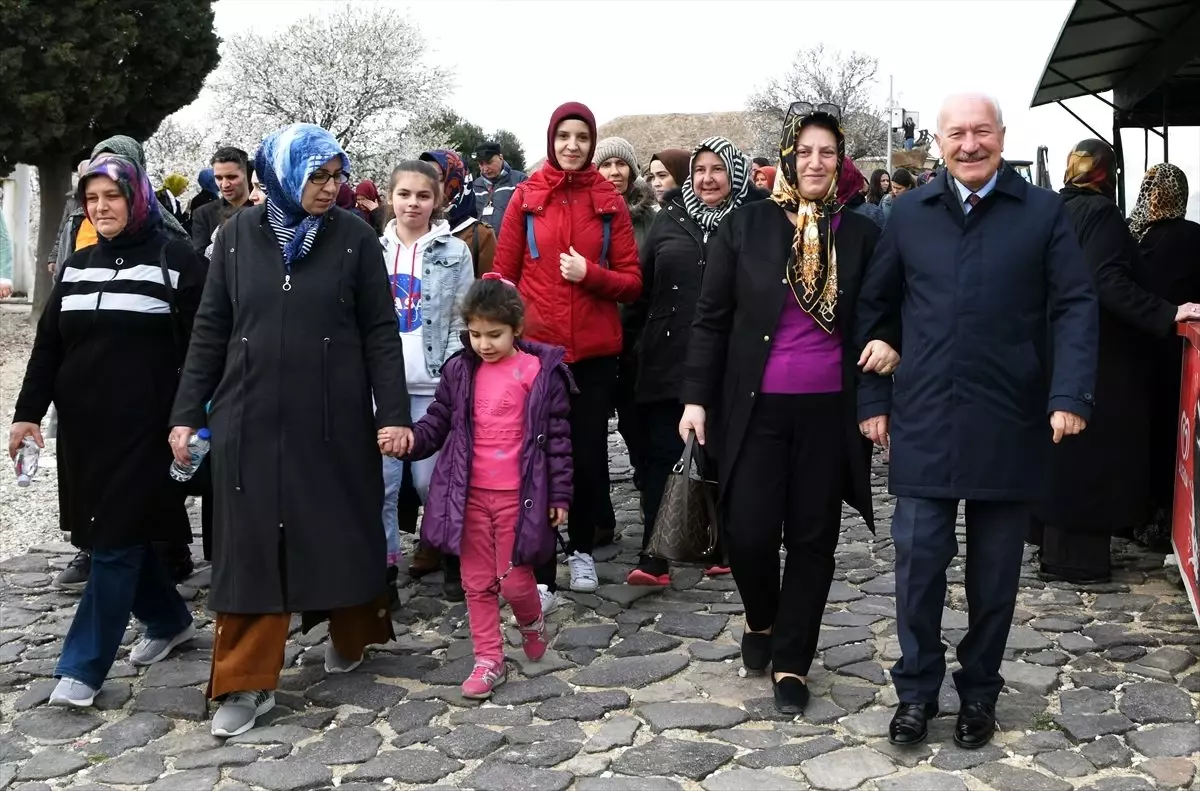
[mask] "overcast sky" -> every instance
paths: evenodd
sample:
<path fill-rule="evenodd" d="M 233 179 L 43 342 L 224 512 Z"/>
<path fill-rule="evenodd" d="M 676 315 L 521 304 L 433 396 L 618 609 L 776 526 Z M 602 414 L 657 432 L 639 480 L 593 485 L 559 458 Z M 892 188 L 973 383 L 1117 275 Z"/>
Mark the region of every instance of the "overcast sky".
<path fill-rule="evenodd" d="M 865 51 L 879 59 L 878 101 L 886 105 L 889 75 L 894 78 L 897 104 L 921 114 L 921 126 L 933 129 L 939 102 L 948 92 L 982 90 L 999 98 L 1007 127 L 1006 154 L 1013 159 L 1034 159 L 1038 145 L 1048 145 L 1051 175 L 1057 187 L 1071 146 L 1092 134 L 1057 105 L 1028 109 L 1048 55 L 1073 4 L 1072 0 L 882 0 L 609 0 L 600 3 L 589 0 L 364 0 L 354 5 L 406 9 L 428 39 L 435 58 L 456 69 L 456 85 L 445 101 L 462 116 L 488 129 L 508 128 L 521 137 L 531 162 L 544 155 L 546 123 L 553 108 L 567 100 L 588 103 L 600 123 L 628 114 L 743 110 L 748 94 L 771 76 L 787 69 L 795 49 L 822 42 L 830 49 Z M 219 0 L 215 5 L 217 34 L 228 39 L 247 29 L 265 33 L 280 29 L 306 15 L 335 11 L 343 0 Z M 1200 131 L 1189 129 L 1171 133 L 1171 160 L 1186 170 L 1192 185 L 1200 185 Z M 1084 97 L 1067 103 L 1109 140 L 1112 115 L 1096 98 Z M 1132 203 L 1143 168 L 1143 134 L 1137 129 L 1124 133 Z M 1151 135 L 1150 164 L 1162 160 L 1161 143 Z M 789 26 L 796 31 L 794 47 L 787 44 Z M 961 27 L 962 44 L 953 43 Z"/>

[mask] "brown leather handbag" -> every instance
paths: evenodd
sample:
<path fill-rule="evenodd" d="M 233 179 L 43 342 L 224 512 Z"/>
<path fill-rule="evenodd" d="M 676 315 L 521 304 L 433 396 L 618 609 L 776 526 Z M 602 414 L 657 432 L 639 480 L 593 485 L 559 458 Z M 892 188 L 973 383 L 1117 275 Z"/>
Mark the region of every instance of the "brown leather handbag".
<path fill-rule="evenodd" d="M 681 458 L 668 477 L 661 504 L 646 554 L 678 564 L 708 566 L 721 564 L 723 554 L 720 545 L 720 523 L 716 505 L 718 484 L 705 478 L 703 451 L 698 446 L 694 432 L 690 432 Z"/>

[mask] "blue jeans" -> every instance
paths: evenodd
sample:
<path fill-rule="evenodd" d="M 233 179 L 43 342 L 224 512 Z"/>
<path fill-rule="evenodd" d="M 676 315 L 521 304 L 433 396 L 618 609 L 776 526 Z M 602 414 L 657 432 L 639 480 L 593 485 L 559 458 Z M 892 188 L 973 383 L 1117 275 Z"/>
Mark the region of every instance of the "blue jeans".
<path fill-rule="evenodd" d="M 382 467 L 385 490 L 382 512 L 382 518 L 387 544 L 387 561 L 389 566 L 396 565 L 400 557 L 400 538 L 398 516 L 398 496 L 402 481 L 404 463 L 412 464 L 413 483 L 422 502 L 426 502 L 437 454 L 426 459 L 416 462 L 408 462 L 388 456 L 382 457 Z M 434 400 L 433 396 L 411 395 L 410 400 L 411 417 L 414 423 L 423 417 Z"/>
<path fill-rule="evenodd" d="M 180 633 L 192 623 L 192 616 L 151 544 L 109 550 L 97 549 L 92 550 L 90 576 L 63 645 L 62 653 L 55 672 L 56 677 L 69 677 L 98 690 L 102 685 L 114 661 L 132 614 L 146 626 L 146 637 L 153 639 L 169 638 Z"/>

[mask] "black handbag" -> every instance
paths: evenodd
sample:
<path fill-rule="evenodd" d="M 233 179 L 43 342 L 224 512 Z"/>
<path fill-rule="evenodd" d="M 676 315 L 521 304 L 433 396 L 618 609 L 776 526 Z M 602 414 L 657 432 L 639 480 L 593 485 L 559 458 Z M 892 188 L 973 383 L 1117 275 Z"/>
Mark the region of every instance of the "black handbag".
<path fill-rule="evenodd" d="M 708 566 L 721 565 L 723 552 L 720 543 L 721 528 L 716 505 L 717 497 L 717 484 L 705 477 L 703 450 L 698 446 L 694 431 L 689 433 L 682 456 L 667 479 L 660 507 L 646 553 L 676 564 Z"/>

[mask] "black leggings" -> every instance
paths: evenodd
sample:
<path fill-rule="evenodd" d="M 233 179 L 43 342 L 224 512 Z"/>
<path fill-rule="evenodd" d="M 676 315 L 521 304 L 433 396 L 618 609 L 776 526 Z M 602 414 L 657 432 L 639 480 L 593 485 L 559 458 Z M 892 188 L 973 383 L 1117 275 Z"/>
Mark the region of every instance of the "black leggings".
<path fill-rule="evenodd" d="M 774 671 L 806 675 L 816 651 L 821 621 L 835 567 L 834 554 L 839 539 L 842 496 L 847 478 L 845 406 L 842 393 L 802 395 L 759 394 L 724 499 L 724 529 L 729 563 L 746 611 L 746 628 L 757 632 L 773 627 L 772 660 Z M 781 540 L 787 551 L 781 587 L 779 553 Z"/>
<path fill-rule="evenodd" d="M 608 420 L 613 408 L 617 371 L 617 357 L 601 357 L 568 364 L 578 392 L 571 396 L 569 421 L 571 430 L 573 471 L 573 496 L 568 521 L 570 551 L 592 554 L 597 528 L 615 528 L 615 516 L 610 495 L 608 444 Z M 552 560 L 536 570 L 537 581 L 555 590 L 556 561 Z"/>

